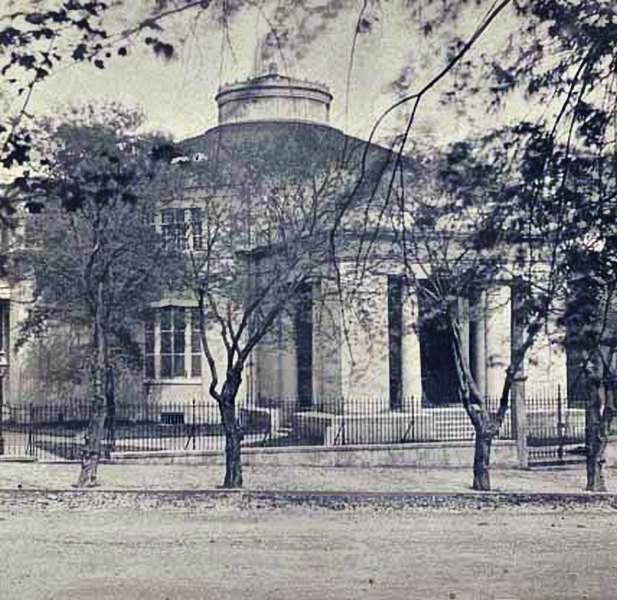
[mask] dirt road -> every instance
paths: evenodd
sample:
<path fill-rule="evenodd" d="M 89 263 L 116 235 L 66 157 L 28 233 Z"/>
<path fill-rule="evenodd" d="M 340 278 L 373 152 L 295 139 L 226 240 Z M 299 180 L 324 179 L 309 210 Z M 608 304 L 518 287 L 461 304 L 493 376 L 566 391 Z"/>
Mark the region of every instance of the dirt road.
<path fill-rule="evenodd" d="M 556 511 L 546 514 L 516 510 L 482 510 L 470 512 L 359 509 L 337 511 L 305 507 L 242 510 L 226 506 L 186 510 L 181 503 L 160 510 L 98 506 L 95 511 L 4 507 L 0 512 L 0 599 L 62 599 L 273 599 L 435 599 L 456 600 L 473 599 L 612 600 L 617 597 L 617 518 L 614 512 L 581 513 Z"/>

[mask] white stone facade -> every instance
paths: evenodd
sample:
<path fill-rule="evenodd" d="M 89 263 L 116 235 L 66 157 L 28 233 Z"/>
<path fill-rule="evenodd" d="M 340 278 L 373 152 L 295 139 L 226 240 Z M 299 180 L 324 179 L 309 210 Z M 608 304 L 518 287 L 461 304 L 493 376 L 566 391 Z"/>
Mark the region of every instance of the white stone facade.
<path fill-rule="evenodd" d="M 239 400 L 245 406 L 280 408 L 282 424 L 291 423 L 297 413 L 363 416 L 366 412 L 421 414 L 425 410 L 441 410 L 446 420 L 449 412 L 463 409 L 453 405 L 452 398 L 442 398 L 435 392 L 428 398 L 428 373 L 434 365 L 426 365 L 426 349 L 418 328 L 419 300 L 414 289 L 404 289 L 401 296 L 400 317 L 400 368 L 398 372 L 398 399 L 393 399 L 392 339 L 388 308 L 388 274 L 368 274 L 350 304 L 342 304 L 331 273 L 313 282 L 310 339 L 300 340 L 292 310 L 282 314 L 272 330 L 253 352 L 245 371 Z M 206 361 L 192 346 L 194 325 L 188 316 L 196 302 L 170 298 L 158 303 L 150 342 L 146 341 L 146 360 L 151 353 L 151 360 L 144 387 L 149 399 L 162 403 L 190 404 L 192 400 L 209 401 L 208 387 L 210 378 Z M 274 121 L 308 121 L 326 128 L 332 97 L 325 86 L 272 74 L 222 87 L 217 96 L 220 125 L 227 126 L 245 122 Z M 512 351 L 512 297 L 510 285 L 505 283 L 478 291 L 474 302 L 461 299 L 459 303 L 464 348 L 481 392 L 488 396 L 499 396 Z M 527 377 L 526 391 L 531 394 L 561 385 L 567 389 L 566 353 L 552 342 L 552 333 L 546 330 L 529 354 L 523 371 Z M 160 311 L 168 307 L 185 309 L 182 349 L 165 350 L 164 336 L 168 333 L 161 322 Z M 24 313 L 21 292 L 15 289 L 0 294 L 9 307 L 11 338 Z M 19 358 L 10 352 L 10 373 L 5 383 L 6 395 L 16 399 L 21 395 Z M 214 333 L 211 344 L 218 363 L 225 366 L 224 349 Z M 167 353 L 182 366 L 168 370 L 161 357 Z M 396 426 L 404 431 L 407 421 L 402 417 Z M 309 390 L 309 394 L 302 400 L 302 390 Z M 432 381 L 433 389 L 439 389 L 438 382 Z M 344 280 L 342 287 L 354 285 Z"/>

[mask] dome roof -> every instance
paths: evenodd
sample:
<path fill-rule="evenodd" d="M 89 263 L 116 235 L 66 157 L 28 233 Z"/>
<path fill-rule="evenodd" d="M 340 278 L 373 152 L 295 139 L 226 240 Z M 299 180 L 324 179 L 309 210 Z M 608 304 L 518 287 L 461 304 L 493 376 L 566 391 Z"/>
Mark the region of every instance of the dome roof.
<path fill-rule="evenodd" d="M 272 67 L 270 73 L 243 81 L 224 85 L 220 88 L 215 98 L 218 105 L 219 116 L 218 120 L 220 125 L 224 124 L 266 120 L 303 121 L 324 124 L 329 123 L 329 109 L 333 96 L 325 85 L 278 74 Z"/>
<path fill-rule="evenodd" d="M 193 170 L 205 172 L 205 178 L 222 186 L 233 186 L 251 178 L 257 172 L 273 178 L 279 177 L 283 180 L 291 176 L 308 181 L 316 173 L 330 169 L 336 172 L 340 169 L 355 178 L 364 170 L 360 187 L 356 191 L 359 198 L 370 198 L 380 180 L 388 187 L 389 178 L 383 174 L 396 164 L 395 157 L 388 149 L 345 134 L 330 126 L 317 123 L 289 120 L 265 120 L 231 123 L 217 126 L 198 136 L 185 140 L 178 145 L 179 150 L 193 165 Z M 409 170 L 413 168 L 413 161 L 405 157 L 404 164 Z"/>

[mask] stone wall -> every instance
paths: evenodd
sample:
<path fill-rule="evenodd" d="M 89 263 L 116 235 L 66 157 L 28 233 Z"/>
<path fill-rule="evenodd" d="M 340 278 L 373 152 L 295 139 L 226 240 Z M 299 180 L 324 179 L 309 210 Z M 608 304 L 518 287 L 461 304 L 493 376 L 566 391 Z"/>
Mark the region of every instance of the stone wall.
<path fill-rule="evenodd" d="M 391 467 L 444 468 L 470 468 L 473 464 L 474 442 L 442 442 L 409 445 L 385 446 L 350 446 L 330 448 L 303 447 L 283 448 L 247 448 L 243 450 L 243 465 L 293 467 L 306 466 L 319 467 Z M 149 453 L 129 452 L 116 452 L 111 455 L 114 462 L 125 462 L 134 461 L 163 464 L 180 463 L 214 465 L 224 464 L 223 452 L 153 452 Z M 516 449 L 514 442 L 506 441 L 496 441 L 493 446 L 491 465 L 495 468 L 513 468 L 517 466 Z"/>

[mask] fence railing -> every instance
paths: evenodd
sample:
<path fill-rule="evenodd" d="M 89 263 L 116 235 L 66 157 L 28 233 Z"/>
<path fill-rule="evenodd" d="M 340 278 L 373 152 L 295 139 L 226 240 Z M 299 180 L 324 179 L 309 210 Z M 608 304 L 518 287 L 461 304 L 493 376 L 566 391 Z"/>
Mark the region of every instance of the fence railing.
<path fill-rule="evenodd" d="M 474 440 L 474 429 L 461 404 L 446 403 L 442 406 L 424 407 L 419 399 L 405 398 L 392 410 L 389 399 L 373 398 L 322 398 L 308 407 L 300 405 L 297 399 L 280 399 L 255 403 L 239 403 L 235 416 L 243 431 L 243 445 L 247 447 L 313 445 L 339 446 L 344 445 L 387 444 Z M 102 452 L 109 456 L 112 452 L 195 451 L 224 451 L 225 437 L 218 406 L 213 402 L 194 402 L 118 404 L 107 414 Z M 27 454 L 41 458 L 74 460 L 79 458 L 92 406 L 86 399 L 58 404 L 16 405 L 3 407 L 0 428 L 4 454 Z M 512 430 L 509 412 L 498 436 L 503 439 L 511 438 Z M 497 398 L 486 401 L 490 412 L 496 412 L 498 404 Z"/>
<path fill-rule="evenodd" d="M 527 440 L 529 464 L 540 464 L 547 462 L 570 460 L 581 460 L 585 454 L 585 398 L 578 396 L 564 394 L 559 387 L 555 393 L 536 394 L 526 399 Z"/>

